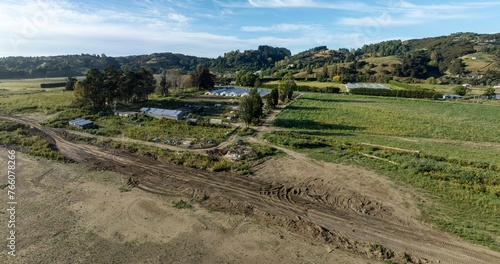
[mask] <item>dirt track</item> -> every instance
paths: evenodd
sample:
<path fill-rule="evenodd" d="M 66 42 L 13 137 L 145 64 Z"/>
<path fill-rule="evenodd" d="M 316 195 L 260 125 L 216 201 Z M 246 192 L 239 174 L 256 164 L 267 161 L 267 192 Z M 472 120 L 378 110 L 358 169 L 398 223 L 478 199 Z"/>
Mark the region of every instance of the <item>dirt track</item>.
<path fill-rule="evenodd" d="M 71 142 L 65 138 L 66 133 L 60 130 L 42 127 L 27 119 L 5 116 L 1 119 L 25 123 L 37 128 L 46 134 L 49 140 L 54 142 L 61 154 L 75 161 L 88 164 L 99 169 L 116 171 L 125 174 L 138 181 L 137 188 L 157 194 L 190 196 L 198 200 L 202 206 L 215 210 L 251 216 L 265 223 L 282 225 L 295 232 L 372 259 L 383 259 L 395 254 L 394 259 L 399 262 L 460 263 L 498 263 L 500 253 L 489 250 L 484 247 L 474 245 L 431 229 L 408 216 L 403 216 L 399 213 L 403 211 L 391 198 L 392 194 L 399 195 L 386 182 L 377 180 L 374 175 L 360 169 L 355 173 L 362 173 L 358 176 L 342 175 L 344 168 L 311 160 L 297 153 L 287 150 L 295 159 L 281 162 L 283 167 L 288 167 L 292 164 L 304 170 L 317 168 L 318 171 L 308 172 L 310 176 L 284 178 L 242 177 L 227 173 L 212 173 L 195 170 L 128 154 L 84 144 Z M 379 190 L 367 191 L 373 186 L 358 187 L 367 183 L 378 184 Z M 321 180 L 330 178 L 337 179 L 348 178 L 348 179 L 322 184 Z M 318 177 L 321 172 L 325 174 Z"/>

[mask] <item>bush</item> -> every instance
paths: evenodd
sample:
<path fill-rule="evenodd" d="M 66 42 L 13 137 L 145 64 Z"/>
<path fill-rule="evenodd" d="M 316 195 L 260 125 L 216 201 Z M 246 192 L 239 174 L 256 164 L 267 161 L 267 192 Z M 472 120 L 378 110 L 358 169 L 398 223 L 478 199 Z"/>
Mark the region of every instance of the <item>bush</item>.
<path fill-rule="evenodd" d="M 182 200 L 176 201 L 173 202 L 173 207 L 179 209 L 191 209 L 192 207 L 192 205 L 181 199 Z"/>
<path fill-rule="evenodd" d="M 462 86 L 456 86 L 458 87 L 454 87 L 453 90 L 454 93 L 461 96 L 465 96 L 470 90 L 468 87 Z"/>

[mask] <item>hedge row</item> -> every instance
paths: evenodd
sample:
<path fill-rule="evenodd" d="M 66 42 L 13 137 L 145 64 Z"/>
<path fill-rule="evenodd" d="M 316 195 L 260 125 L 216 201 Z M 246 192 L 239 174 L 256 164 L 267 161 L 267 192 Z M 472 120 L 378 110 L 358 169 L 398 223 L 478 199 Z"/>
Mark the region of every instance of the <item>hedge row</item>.
<path fill-rule="evenodd" d="M 52 88 L 65 87 L 66 85 L 65 81 L 60 83 L 43 83 L 40 85 L 42 89 L 43 88 Z"/>
<path fill-rule="evenodd" d="M 297 85 L 297 91 L 304 92 L 309 92 L 328 93 L 340 93 L 340 88 L 336 87 L 321 87 L 305 85 Z M 274 89 L 279 89 L 279 84 L 265 84 L 264 83 L 263 88 Z"/>
<path fill-rule="evenodd" d="M 363 95 L 377 96 L 396 97 L 410 98 L 429 99 L 435 99 L 443 95 L 433 90 L 425 89 L 399 90 L 378 89 L 364 88 L 356 88 L 354 89 L 350 89 L 350 94 Z"/>

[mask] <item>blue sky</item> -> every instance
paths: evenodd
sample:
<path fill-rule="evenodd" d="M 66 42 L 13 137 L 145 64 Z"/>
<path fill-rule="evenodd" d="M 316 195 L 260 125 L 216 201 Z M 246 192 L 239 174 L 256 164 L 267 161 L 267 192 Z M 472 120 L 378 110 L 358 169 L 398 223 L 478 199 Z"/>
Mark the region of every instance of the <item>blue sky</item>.
<path fill-rule="evenodd" d="M 500 11 L 500 0 L 418 1 L 414 0 L 340 1 L 314 0 L 144 0 L 99 1 L 40 0 L 2 0 L 0 4 L 0 57 L 11 56 L 33 56 L 79 54 L 84 53 L 114 56 L 148 54 L 156 52 L 171 52 L 204 57 L 216 57 L 232 50 L 256 49 L 260 44 L 289 48 L 293 54 L 313 47 L 325 45 L 330 49 L 347 48 L 357 48 L 363 45 L 393 39 L 406 39 L 438 36 L 458 32 L 499 33 L 498 15 Z"/>

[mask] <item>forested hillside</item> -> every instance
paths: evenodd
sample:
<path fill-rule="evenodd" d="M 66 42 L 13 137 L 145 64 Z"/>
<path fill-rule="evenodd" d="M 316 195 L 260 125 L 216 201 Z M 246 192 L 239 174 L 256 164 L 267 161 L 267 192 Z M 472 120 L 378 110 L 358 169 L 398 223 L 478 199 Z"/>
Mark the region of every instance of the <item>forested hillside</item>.
<path fill-rule="evenodd" d="M 279 47 L 259 46 L 256 50 L 230 51 L 216 58 L 203 58 L 181 54 L 165 53 L 119 57 L 111 57 L 104 55 L 87 54 L 40 57 L 12 57 L 0 58 L 0 79 L 80 76 L 85 74 L 88 69 L 95 68 L 102 70 L 110 64 L 124 71 L 133 71 L 143 67 L 149 68 L 155 75 L 170 69 L 175 69 L 187 74 L 198 66 L 208 67 L 215 75 L 229 75 L 234 77 L 234 73 L 241 70 L 252 72 L 260 72 L 259 76 L 280 78 L 290 72 L 297 77 L 312 80 L 342 82 L 385 82 L 403 79 L 410 82 L 425 81 L 446 83 L 451 78 L 462 77 L 472 79 L 475 83 L 490 84 L 499 78 L 500 66 L 500 34 L 455 33 L 447 36 L 408 40 L 392 40 L 364 46 L 358 49 L 346 49 L 330 50 L 325 46 L 320 46 L 292 55 L 288 49 Z"/>
<path fill-rule="evenodd" d="M 181 54 L 165 53 L 156 53 L 148 55 L 141 55 L 121 57 L 111 57 L 104 54 L 100 55 L 91 54 L 53 56 L 33 57 L 12 57 L 0 58 L 0 79 L 19 78 L 32 78 L 55 77 L 76 76 L 85 75 L 86 71 L 91 68 L 96 68 L 102 71 L 107 65 L 112 65 L 125 71 L 131 71 L 136 70 L 142 67 L 147 67 L 151 69 L 153 73 L 157 74 L 169 69 L 179 69 L 185 72 L 189 72 L 199 65 L 209 67 L 213 70 L 219 71 L 234 71 L 245 69 L 253 71 L 258 69 L 272 67 L 276 61 L 283 60 L 292 55 L 288 49 L 282 48 L 276 48 L 268 46 L 259 46 L 257 50 L 248 50 L 241 52 L 238 50 L 229 52 L 215 59 L 203 58 Z"/>

